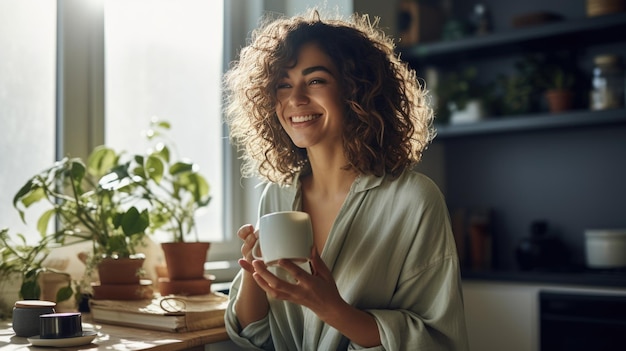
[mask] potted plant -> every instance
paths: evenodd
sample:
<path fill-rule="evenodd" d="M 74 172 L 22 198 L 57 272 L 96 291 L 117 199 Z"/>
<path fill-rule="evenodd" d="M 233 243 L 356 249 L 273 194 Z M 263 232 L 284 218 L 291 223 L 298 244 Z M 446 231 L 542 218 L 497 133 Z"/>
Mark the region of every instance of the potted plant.
<path fill-rule="evenodd" d="M 95 149 L 89 156 L 86 164 L 79 158 L 64 158 L 29 179 L 14 197 L 13 204 L 25 223 L 25 211 L 34 204 L 42 202 L 48 203 L 51 207 L 38 218 L 37 228 L 43 237 L 50 237 L 60 244 L 69 244 L 89 240 L 92 244 L 92 251 L 87 260 L 86 278 L 92 277 L 93 268 L 98 268 L 100 284 L 121 284 L 117 282 L 107 281 L 108 276 L 119 277 L 121 272 L 130 272 L 132 283 L 139 282 L 139 273 L 136 268 L 121 270 L 117 268 L 112 276 L 102 270 L 107 262 L 116 261 L 115 266 L 124 261 L 140 268 L 144 258 L 137 251 L 149 225 L 149 217 L 147 209 L 140 211 L 134 204 L 136 200 L 134 183 L 127 181 L 126 164 L 121 161 L 121 154 L 117 154 L 113 149 L 102 146 Z M 91 288 L 83 283 L 81 288 Z M 55 228 L 49 233 L 49 228 Z"/>
<path fill-rule="evenodd" d="M 166 263 L 166 271 L 167 279 L 160 279 L 160 286 L 170 286 L 177 281 L 186 281 L 185 292 L 198 291 L 205 291 L 211 287 L 204 277 L 204 264 L 211 243 L 199 241 L 196 223 L 197 211 L 207 206 L 211 200 L 209 183 L 199 171 L 199 166 L 189 159 L 177 159 L 173 153 L 174 144 L 167 134 L 171 127 L 168 121 L 153 119 L 145 135 L 155 144 L 143 155 L 134 155 L 134 161 L 128 168 L 128 173 L 134 184 L 141 189 L 140 196 L 149 203 L 148 207 L 150 216 L 150 232 L 164 231 L 170 234 L 170 240 L 161 243 Z M 167 289 L 161 288 L 161 293 L 181 293 L 175 286 Z M 194 280 L 197 287 L 196 291 L 192 286 Z"/>
<path fill-rule="evenodd" d="M 548 108 L 551 113 L 557 113 L 571 109 L 573 105 L 574 89 L 576 71 L 573 65 L 574 60 L 568 57 L 566 53 L 556 53 L 552 55 L 543 55 L 527 56 L 527 62 L 532 68 L 530 74 L 532 80 L 536 88 L 540 89 L 543 93 L 548 103 Z"/>
<path fill-rule="evenodd" d="M 70 275 L 45 266 L 44 262 L 49 254 L 49 250 L 53 237 L 45 236 L 37 244 L 29 244 L 22 234 L 10 235 L 7 228 L 0 230 L 0 280 L 4 284 L 17 282 L 16 280 L 21 279 L 17 297 L 26 300 L 34 300 L 41 299 L 53 301 L 58 303 L 70 299 L 74 293 Z M 47 289 L 41 284 L 42 278 L 45 274 L 52 274 L 60 276 L 64 285 L 57 289 Z M 4 301 L 3 315 L 10 313 L 10 309 L 15 301 Z"/>
<path fill-rule="evenodd" d="M 535 83 L 534 76 L 537 68 L 534 62 L 526 58 L 522 58 L 514 63 L 514 70 L 509 74 L 498 74 L 495 82 L 497 93 L 494 101 L 495 109 L 502 115 L 507 116 L 532 113 L 539 109 L 539 99 L 541 95 L 537 93 Z"/>
<path fill-rule="evenodd" d="M 572 73 L 559 66 L 548 67 L 546 75 L 547 80 L 545 85 L 546 87 L 545 96 L 548 102 L 549 109 L 551 113 L 557 113 L 569 110 L 572 108 L 574 94 L 572 88 L 574 81 L 574 77 Z"/>
<path fill-rule="evenodd" d="M 484 102 L 487 88 L 478 83 L 477 69 L 474 67 L 468 67 L 461 71 L 453 71 L 446 74 L 436 88 L 436 93 L 438 104 L 437 108 L 438 120 L 452 123 L 465 122 L 474 122 L 483 118 L 485 114 L 485 109 Z"/>

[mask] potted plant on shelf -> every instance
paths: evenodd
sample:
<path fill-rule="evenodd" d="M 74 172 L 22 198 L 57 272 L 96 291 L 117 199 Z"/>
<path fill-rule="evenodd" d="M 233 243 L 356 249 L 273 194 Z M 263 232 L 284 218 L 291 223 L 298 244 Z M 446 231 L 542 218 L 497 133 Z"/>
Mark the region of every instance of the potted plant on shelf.
<path fill-rule="evenodd" d="M 548 67 L 549 71 L 547 72 L 546 79 L 547 77 L 545 96 L 547 100 L 550 112 L 553 113 L 558 113 L 572 109 L 574 94 L 572 88 L 574 81 L 574 77 L 572 73 L 559 66 L 554 66 L 552 67 Z"/>
<path fill-rule="evenodd" d="M 568 58 L 566 53 L 556 53 L 553 55 L 541 55 L 529 56 L 526 58 L 528 65 L 532 66 L 531 78 L 536 87 L 540 89 L 545 97 L 548 104 L 548 108 L 551 113 L 558 113 L 572 109 L 573 105 L 575 79 L 576 75 L 576 71 L 573 65 L 573 59 Z"/>
<path fill-rule="evenodd" d="M 494 102 L 495 108 L 501 115 L 506 116 L 525 114 L 536 112 L 539 108 L 539 103 L 541 95 L 537 93 L 535 83 L 534 76 L 537 68 L 534 62 L 525 58 L 517 60 L 514 64 L 514 70 L 508 74 L 501 73 L 496 76 L 495 84 L 497 93 Z"/>
<path fill-rule="evenodd" d="M 79 158 L 64 158 L 29 179 L 14 197 L 13 204 L 25 223 L 25 211 L 34 204 L 42 202 L 50 204 L 50 208 L 41 214 L 37 222 L 37 228 L 43 237 L 51 237 L 59 244 L 69 244 L 87 241 L 92 242 L 92 251 L 86 259 L 86 281 L 82 281 L 81 288 L 88 290 L 93 289 L 96 298 L 109 298 L 107 286 L 115 283 L 119 291 L 120 285 L 127 285 L 128 296 L 115 295 L 121 298 L 139 298 L 143 293 L 139 287 L 141 270 L 144 258 L 137 250 L 146 234 L 149 223 L 148 210 L 140 211 L 134 204 L 136 200 L 134 183 L 127 181 L 126 164 L 122 162 L 121 155 L 110 148 L 102 146 L 96 148 L 89 156 L 86 164 Z M 98 270 L 99 282 L 92 283 L 94 267 Z M 130 264 L 130 268 L 119 269 L 120 264 Z M 112 265 L 115 272 L 109 274 L 106 268 Z M 52 233 L 48 233 L 49 228 L 53 228 Z"/>
<path fill-rule="evenodd" d="M 161 243 L 166 263 L 166 269 L 159 281 L 159 288 L 162 295 L 185 293 L 190 294 L 210 293 L 210 281 L 205 278 L 204 264 L 211 244 L 199 240 L 196 224 L 196 215 L 199 210 L 208 206 L 211 200 L 209 183 L 203 175 L 199 173 L 199 166 L 192 161 L 185 159 L 176 159 L 173 155 L 173 143 L 168 137 L 167 132 L 172 126 L 166 121 L 153 119 L 145 135 L 156 144 L 144 155 L 134 155 L 134 166 L 129 166 L 129 174 L 135 185 L 142 189 L 141 197 L 149 203 L 150 223 L 150 232 L 164 231 L 170 234 L 170 240 Z"/>
<path fill-rule="evenodd" d="M 45 235 L 37 244 L 29 244 L 22 234 L 10 235 L 8 228 L 0 230 L 0 281 L 4 284 L 19 283 L 19 288 L 16 296 L 11 296 L 11 301 L 4 300 L 1 315 L 9 315 L 15 299 L 34 300 L 39 299 L 53 301 L 58 303 L 69 300 L 73 296 L 74 292 L 70 275 L 45 266 L 44 262 L 48 256 L 53 238 Z M 62 279 L 56 279 L 61 285 L 46 286 L 43 278 L 48 274 Z"/>
<path fill-rule="evenodd" d="M 461 71 L 452 71 L 444 75 L 441 81 L 436 87 L 436 91 L 438 106 L 436 107 L 438 118 L 442 122 L 446 121 L 450 123 L 475 122 L 480 120 L 485 117 L 485 108 L 484 104 L 487 93 L 487 88 L 478 82 L 478 73 L 476 67 L 468 67 Z"/>

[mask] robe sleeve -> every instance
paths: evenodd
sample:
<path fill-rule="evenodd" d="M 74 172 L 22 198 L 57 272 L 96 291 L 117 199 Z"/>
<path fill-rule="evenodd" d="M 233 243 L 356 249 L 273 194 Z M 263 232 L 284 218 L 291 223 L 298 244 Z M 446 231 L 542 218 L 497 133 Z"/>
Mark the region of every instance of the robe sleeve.
<path fill-rule="evenodd" d="M 242 330 L 235 313 L 234 307 L 241 280 L 242 271 L 240 271 L 232 282 L 229 294 L 229 303 L 225 313 L 225 326 L 230 339 L 236 344 L 247 349 L 256 350 L 273 350 L 270 330 L 269 315 L 264 318 L 249 325 Z"/>
<path fill-rule="evenodd" d="M 369 310 L 367 312 L 373 315 L 377 322 L 384 350 L 467 350 L 467 344 L 465 326 L 463 312 L 462 294 L 460 290 L 460 282 L 456 284 L 449 283 L 459 281 L 457 265 L 457 259 L 453 257 L 447 257 L 408 281 L 401 284 L 392 301 L 393 308 Z M 414 290 L 415 284 L 429 287 L 426 289 Z M 350 345 L 354 349 L 361 349 L 356 345 Z"/>

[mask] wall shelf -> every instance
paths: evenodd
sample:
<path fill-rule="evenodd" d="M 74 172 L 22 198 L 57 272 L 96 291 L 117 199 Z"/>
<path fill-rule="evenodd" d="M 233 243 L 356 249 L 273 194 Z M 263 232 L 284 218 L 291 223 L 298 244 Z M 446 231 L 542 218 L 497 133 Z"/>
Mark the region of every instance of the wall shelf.
<path fill-rule="evenodd" d="M 534 48 L 559 47 L 574 47 L 613 41 L 623 39 L 626 32 L 626 13 L 620 13 L 603 16 L 573 20 L 568 20 L 498 32 L 482 36 L 476 36 L 455 40 L 419 44 L 399 50 L 402 58 L 414 64 L 425 63 L 437 60 L 458 60 L 458 54 L 471 57 L 485 57 L 500 53 L 510 54 L 515 51 L 521 51 Z"/>
<path fill-rule="evenodd" d="M 576 110 L 555 114 L 547 113 L 544 101 L 536 101 L 541 112 L 501 116 L 490 116 L 478 122 L 437 125 L 436 146 L 421 170 L 445 190 L 447 205 L 453 209 L 460 208 L 489 207 L 494 213 L 492 228 L 493 237 L 492 266 L 505 275 L 516 267 L 515 250 L 518 243 L 527 236 L 528 223 L 537 218 L 547 219 L 571 252 L 571 265 L 584 264 L 584 243 L 582 234 L 586 228 L 598 226 L 621 228 L 626 224 L 621 208 L 626 191 L 622 177 L 626 170 L 626 121 L 626 108 L 591 112 L 584 96 L 586 88 L 583 82 L 577 91 Z M 605 52 L 612 52 L 626 58 L 626 12 L 586 18 L 584 7 L 563 5 L 559 12 L 565 20 L 532 26 L 500 30 L 481 36 L 472 36 L 457 40 L 425 43 L 398 49 L 401 58 L 420 73 L 430 66 L 440 72 L 458 71 L 472 65 L 479 67 L 485 82 L 512 71 L 516 62 L 525 55 L 567 52 L 582 75 L 591 74 L 592 56 Z M 486 2 L 487 7 L 498 3 L 496 15 L 500 18 L 511 18 L 517 14 L 543 11 L 545 3 L 538 0 L 528 2 L 515 9 L 506 8 L 495 0 Z M 580 282 L 593 282 L 593 276 L 581 275 Z M 541 88 L 536 86 L 535 97 L 539 100 Z M 461 0 L 453 0 L 453 4 L 462 4 Z"/>
<path fill-rule="evenodd" d="M 621 124 L 626 125 L 626 109 L 613 109 L 615 110 L 593 111 L 574 111 L 558 114 L 549 114 L 514 116 L 490 119 L 478 122 L 452 125 L 436 125 L 437 131 L 437 139 L 445 139 L 457 137 L 467 137 L 490 134 L 498 134 L 508 132 L 521 132 L 552 129 L 559 129 L 577 127 L 606 125 L 613 124 Z"/>

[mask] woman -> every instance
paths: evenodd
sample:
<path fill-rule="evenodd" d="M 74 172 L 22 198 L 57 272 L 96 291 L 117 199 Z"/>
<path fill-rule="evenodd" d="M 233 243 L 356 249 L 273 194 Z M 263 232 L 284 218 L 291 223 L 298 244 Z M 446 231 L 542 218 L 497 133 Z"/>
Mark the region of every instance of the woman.
<path fill-rule="evenodd" d="M 257 239 L 253 225 L 243 225 L 236 234 L 243 240 L 241 270 L 233 282 L 230 293 L 230 304 L 225 317 L 228 334 L 237 344 L 251 348 L 285 350 L 337 350 L 356 349 L 389 350 L 466 350 L 467 346 L 458 260 L 445 201 L 435 184 L 424 176 L 411 170 L 434 135 L 432 127 L 433 114 L 426 101 L 426 93 L 411 70 L 394 54 L 393 42 L 371 24 L 367 16 L 355 16 L 351 21 L 322 20 L 318 12 L 312 11 L 308 16 L 280 19 L 266 24 L 253 33 L 251 44 L 241 51 L 240 58 L 225 76 L 227 99 L 226 113 L 232 140 L 242 149 L 244 160 L 243 174 L 247 176 L 258 175 L 268 182 L 261 197 L 259 215 L 278 211 L 295 210 L 307 212 L 311 217 L 314 235 L 314 247 L 310 264 L 311 273 L 289 260 L 281 260 L 278 265 L 292 276 L 296 283 L 280 279 L 259 260 L 254 260 L 250 252 Z"/>

